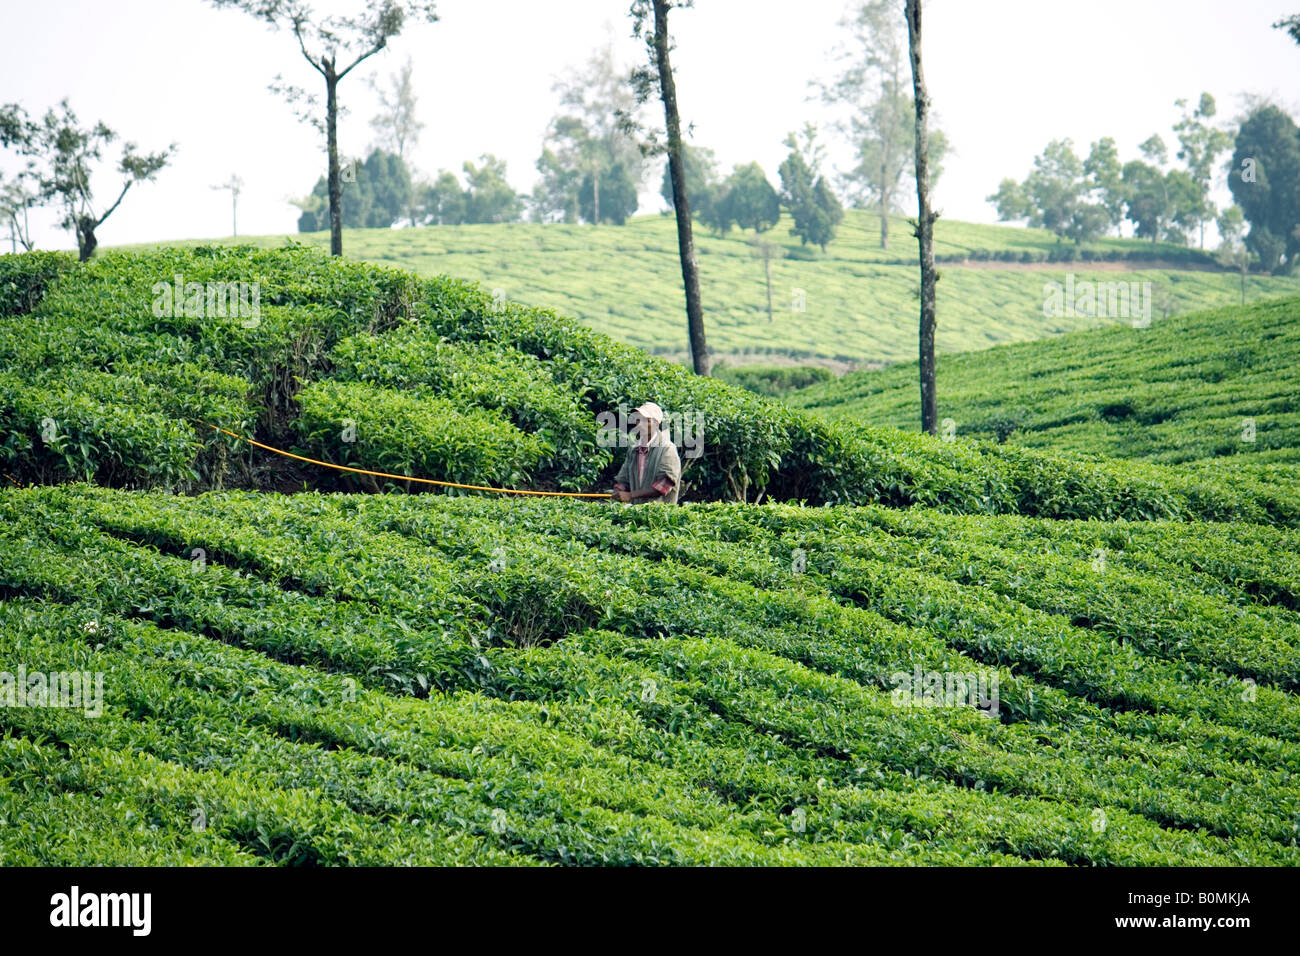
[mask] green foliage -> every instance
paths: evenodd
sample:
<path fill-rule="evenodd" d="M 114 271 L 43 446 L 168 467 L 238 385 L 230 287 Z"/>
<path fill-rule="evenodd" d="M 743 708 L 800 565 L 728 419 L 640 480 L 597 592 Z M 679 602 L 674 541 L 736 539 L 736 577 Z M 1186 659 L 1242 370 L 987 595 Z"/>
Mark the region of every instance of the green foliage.
<path fill-rule="evenodd" d="M 1153 242 L 1162 239 L 1185 242 L 1188 237 L 1184 229 L 1203 220 L 1205 211 L 1204 199 L 1193 180 L 1185 171 L 1175 169 L 1164 173 L 1158 166 L 1135 160 L 1124 165 L 1122 179 L 1126 193 L 1125 206 L 1127 218 L 1134 223 L 1134 234 L 1141 238 L 1148 238 Z"/>
<path fill-rule="evenodd" d="M 7 864 L 542 865 L 1295 865 L 1300 735 L 1294 648 L 1300 640 L 1295 534 L 1262 527 L 1041 521 L 860 508 L 737 507 L 630 509 L 586 504 L 435 497 L 213 494 L 190 498 L 68 486 L 0 493 L 0 650 L 32 671 L 85 670 L 103 674 L 103 715 L 58 708 L 0 708 L 0 770 L 7 788 L 0 856 Z M 919 707 L 895 690 L 911 671 L 996 676 L 999 706 L 993 718 L 966 703 Z"/>
<path fill-rule="evenodd" d="M 713 200 L 718 184 L 715 153 L 711 149 L 683 144 L 683 163 L 686 181 L 686 193 L 693 217 L 704 220 L 709 203 Z M 670 164 L 665 161 L 660 193 L 670 210 L 674 208 L 675 203 L 671 178 Z"/>
<path fill-rule="evenodd" d="M 523 209 L 523 202 L 506 180 L 506 162 L 490 154 L 481 156 L 479 166 L 468 160 L 463 164 L 467 183 L 464 195 L 464 223 L 498 223 L 518 221 Z"/>
<path fill-rule="evenodd" d="M 439 480 L 466 483 L 524 485 L 554 449 L 540 438 L 518 431 L 498 413 L 464 408 L 425 389 L 387 389 L 360 383 L 319 381 L 305 388 L 296 396 L 302 410 L 294 425 L 305 448 L 328 461 L 399 475 L 438 476 Z"/>
<path fill-rule="evenodd" d="M 1300 189 L 1300 130 L 1292 118 L 1275 105 L 1263 105 L 1251 112 L 1242 123 L 1236 137 L 1228 181 L 1230 191 L 1251 227 L 1245 243 L 1267 270 L 1291 272 L 1300 252 Z"/>
<path fill-rule="evenodd" d="M 803 242 L 820 246 L 824 252 L 834 237 L 836 228 L 843 217 L 843 209 L 823 177 L 817 177 L 805 158 L 796 148 L 779 167 L 782 184 L 781 200 L 790 212 L 794 223 L 790 231 Z"/>
<path fill-rule="evenodd" d="M 74 256 L 61 252 L 33 252 L 20 255 L 0 255 L 0 317 L 21 316 L 31 312 L 41 300 L 49 286 L 63 273 L 71 269 L 76 261 Z"/>
<path fill-rule="evenodd" d="M 752 366 L 731 367 L 725 366 L 716 370 L 716 377 L 720 380 L 765 396 L 780 396 L 790 391 L 833 380 L 835 375 L 828 369 L 820 366 L 777 366 L 756 365 Z"/>
<path fill-rule="evenodd" d="M 504 413 L 519 430 L 532 434 L 553 449 L 541 477 L 558 481 L 562 487 L 581 488 L 596 480 L 610 463 L 610 451 L 599 447 L 596 420 L 581 400 L 581 391 L 560 387 L 540 360 L 530 355 L 481 343 L 451 342 L 420 326 L 410 325 L 379 335 L 354 336 L 342 341 L 329 353 L 335 379 L 370 383 L 399 391 L 421 386 L 462 408 L 475 406 Z"/>
<path fill-rule="evenodd" d="M 1292 524 L 1300 517 L 1298 496 L 1264 476 L 1230 484 L 1209 473 L 1180 474 L 1157 466 L 1068 460 L 998 445 L 945 442 L 886 429 L 832 423 L 618 344 L 548 310 L 524 308 L 469 284 L 444 278 L 422 283 L 407 273 L 329 259 L 304 249 L 270 251 L 201 247 L 144 254 L 112 254 L 63 275 L 31 316 L 0 323 L 0 351 L 12 361 L 10 413 L 1 420 L 10 461 L 32 481 L 97 476 L 102 483 L 183 488 L 278 484 L 282 460 L 253 469 L 259 456 L 207 427 L 206 421 L 281 447 L 299 439 L 314 456 L 392 473 L 472 484 L 588 488 L 610 479 L 621 458 L 601 446 L 598 417 L 654 400 L 676 418 L 688 500 L 800 500 L 815 504 L 880 502 L 900 507 L 921 504 L 958 512 L 1101 518 L 1243 520 Z M 257 321 L 208 315 L 187 287 L 237 280 L 258 282 L 262 307 Z M 45 417 L 82 423 L 74 459 L 40 457 L 31 430 Z M 52 413 L 40 407 L 38 382 L 60 398 Z M 307 470 L 308 480 L 330 488 L 337 476 Z M 164 447 L 157 461 L 147 460 L 150 440 Z M 355 442 L 344 439 L 345 419 L 356 423 Z M 137 427 L 121 424 L 127 412 L 144 416 Z M 100 318 L 87 335 L 86 314 Z"/>
<path fill-rule="evenodd" d="M 0 373 L 0 467 L 24 482 L 52 482 L 71 479 L 93 480 L 106 485 L 173 485 L 198 476 L 190 466 L 198 448 L 193 431 L 183 422 L 136 403 L 142 392 L 147 403 L 148 387 L 139 376 L 83 372 L 73 377 L 54 370 L 20 378 L 11 372 Z"/>
<path fill-rule="evenodd" d="M 1105 137 L 1092 143 L 1088 157 L 1081 162 L 1070 139 L 1052 141 L 1034 161 L 1034 169 L 1023 182 L 1005 178 L 988 201 L 997 207 L 999 219 L 1049 228 L 1060 237 L 1082 243 L 1120 226 L 1125 217 L 1133 223 L 1135 236 L 1186 244 L 1198 232 L 1203 240 L 1203 224 L 1214 219 L 1215 209 L 1209 194 L 1219 155 L 1230 145 L 1227 134 L 1210 123 L 1217 110 L 1213 96 L 1204 92 L 1193 110 L 1183 98 L 1175 102 L 1184 112 L 1173 128 L 1179 143 L 1177 156 L 1187 167 L 1165 171 L 1169 153 L 1158 134 L 1148 138 L 1140 147 L 1144 159 L 1121 164 L 1113 137 Z"/>
<path fill-rule="evenodd" d="M 1074 457 L 1103 456 L 1175 464 L 1220 460 L 1222 476 L 1248 467 L 1252 462 L 1300 462 L 1300 412 L 1292 382 L 1300 351 L 1296 322 L 1300 301 L 1292 297 L 1243 308 L 1231 307 L 1153 323 L 1149 328 L 1114 327 L 947 358 L 939 366 L 940 416 L 952 418 L 961 437 L 988 438 Z M 904 428 L 915 425 L 915 365 L 852 374 L 786 397 L 791 404 L 830 416 Z"/>
<path fill-rule="evenodd" d="M 408 215 L 413 191 L 409 172 L 401 156 L 375 148 L 364 161 L 352 160 L 349 165 L 352 174 L 341 183 L 343 225 L 348 228 L 388 228 Z M 312 232 L 329 229 L 328 180 L 320 176 L 309 197 L 296 203 L 303 210 L 298 223 L 298 232 Z"/>
<path fill-rule="evenodd" d="M 578 193 L 578 204 L 582 219 L 595 224 L 597 220 L 596 207 L 596 190 L 599 185 L 599 221 L 621 226 L 635 213 L 638 205 L 637 186 L 622 163 L 617 163 L 602 173 L 598 185 L 594 175 L 589 173 L 583 177 Z"/>
<path fill-rule="evenodd" d="M 778 195 L 757 163 L 750 163 L 736 166 L 732 173 L 723 183 L 720 196 L 713 205 L 718 210 L 715 216 L 715 224 L 720 232 L 726 234 L 732 222 L 742 229 L 753 229 L 757 234 L 772 228 L 779 222 L 780 212 Z"/>
<path fill-rule="evenodd" d="M 546 306 L 626 343 L 682 362 L 686 349 L 677 240 L 672 216 L 637 216 L 615 231 L 558 223 L 530 223 L 348 232 L 348 254 L 383 266 L 398 266 L 427 276 L 446 274 L 505 290 L 513 300 Z M 878 248 L 878 223 L 867 212 L 849 209 L 824 255 L 788 233 L 793 223 L 788 215 L 762 239 L 779 244 L 786 254 L 771 261 L 775 321 L 769 323 L 761 284 L 757 284 L 747 233 L 718 238 L 703 228 L 695 234 L 702 280 L 710 315 L 709 344 L 715 356 L 770 354 L 789 358 L 900 362 L 916 355 L 916 243 L 893 243 L 888 251 Z M 1064 315 L 1044 324 L 1042 287 L 1047 280 L 1064 281 L 1067 262 L 1127 262 L 1124 278 L 1151 284 L 1168 293 L 1170 313 L 1241 302 L 1241 275 L 1220 270 L 1210 253 L 1169 243 L 1107 238 L 1081 244 L 1059 243 L 1050 231 L 961 223 L 942 218 L 936 224 L 936 253 L 944 275 L 937 288 L 940 316 L 936 349 L 945 354 L 1097 326 L 1095 317 Z M 1254 274 L 1246 277 L 1247 298 L 1300 291 L 1300 278 Z M 1075 268 L 1077 278 L 1116 278 L 1114 273 Z M 792 311 L 793 289 L 806 291 L 806 311 Z M 1024 269 L 1020 264 L 1050 261 L 1063 263 L 1059 270 Z M 305 236 L 304 241 L 328 250 L 328 233 Z M 892 217 L 891 231 L 902 236 L 909 229 L 903 217 Z M 269 248 L 283 245 L 280 237 L 250 240 Z M 979 269 L 966 267 L 976 257 L 986 260 Z"/>
<path fill-rule="evenodd" d="M 987 199 L 997 207 L 999 220 L 1026 221 L 1031 227 L 1049 229 L 1059 237 L 1081 243 L 1101 235 L 1110 221 L 1107 187 L 1101 182 L 1087 177 L 1084 162 L 1074 153 L 1072 140 L 1053 140 L 1034 161 L 1034 167 L 1022 184 L 1008 178 L 1002 181 L 997 192 Z"/>
<path fill-rule="evenodd" d="M 54 203 L 61 211 L 60 227 L 73 232 L 76 238 L 80 262 L 88 260 L 99 245 L 95 232 L 118 207 L 133 185 L 153 181 L 170 160 L 176 148 L 174 144 L 157 153 L 140 153 L 135 142 L 125 141 L 115 168 L 122 184 L 111 204 L 95 203 L 91 181 L 105 147 L 118 137 L 103 121 L 82 127 L 68 100 L 64 98 L 57 110 L 50 107 L 39 122 L 31 121 L 21 106 L 11 103 L 0 107 L 0 147 L 8 147 L 29 158 L 29 173 L 38 185 L 37 190 L 20 198 L 28 206 Z"/>

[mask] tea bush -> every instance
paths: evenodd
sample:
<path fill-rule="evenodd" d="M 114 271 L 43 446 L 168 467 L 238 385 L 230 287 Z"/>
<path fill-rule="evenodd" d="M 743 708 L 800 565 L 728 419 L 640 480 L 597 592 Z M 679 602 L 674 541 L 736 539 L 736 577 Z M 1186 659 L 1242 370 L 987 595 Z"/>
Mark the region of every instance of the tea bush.
<path fill-rule="evenodd" d="M 1296 865 L 1300 726 L 1293 667 L 1300 629 L 1295 533 L 1262 526 L 1045 520 L 896 509 L 715 505 L 686 509 L 633 509 L 581 503 L 430 496 L 215 493 L 192 498 L 68 485 L 0 492 L 0 649 L 32 670 L 89 669 L 104 675 L 103 717 L 57 708 L 0 708 L 0 772 L 11 791 L 0 847 L 5 862 L 363 864 L 889 864 Z M 971 706 L 901 707 L 893 685 L 911 670 L 998 674 L 1001 706 L 993 717 Z M 78 824 L 95 830 L 75 846 L 54 834 Z M 1092 565 L 1099 546 L 1112 556 L 1102 571 Z"/>
<path fill-rule="evenodd" d="M 457 404 L 426 390 L 395 390 L 358 383 L 320 381 L 298 393 L 301 412 L 295 423 L 303 447 L 327 460 L 400 475 L 437 475 L 450 482 L 528 485 L 543 462 L 553 454 L 553 447 L 536 436 L 519 431 L 500 414 Z"/>

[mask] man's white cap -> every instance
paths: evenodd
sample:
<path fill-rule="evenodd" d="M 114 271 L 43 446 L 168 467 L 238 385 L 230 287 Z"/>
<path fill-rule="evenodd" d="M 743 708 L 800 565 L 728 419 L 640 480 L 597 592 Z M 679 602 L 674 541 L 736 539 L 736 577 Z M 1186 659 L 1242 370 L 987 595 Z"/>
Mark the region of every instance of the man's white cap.
<path fill-rule="evenodd" d="M 657 422 L 662 423 L 664 419 L 664 414 L 660 406 L 653 402 L 647 402 L 635 409 L 635 412 L 645 419 L 651 419 Z"/>

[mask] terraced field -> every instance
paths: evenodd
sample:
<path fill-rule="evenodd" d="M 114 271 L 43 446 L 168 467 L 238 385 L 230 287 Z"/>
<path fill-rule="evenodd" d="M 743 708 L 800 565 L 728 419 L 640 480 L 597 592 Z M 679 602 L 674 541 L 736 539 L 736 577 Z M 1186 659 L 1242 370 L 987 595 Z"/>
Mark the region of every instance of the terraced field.
<path fill-rule="evenodd" d="M 789 217 L 763 236 L 783 247 L 785 257 L 772 262 L 774 320 L 769 322 L 762 264 L 753 257 L 748 235 L 736 229 L 722 239 L 701 228 L 696 232 L 709 345 L 734 365 L 773 357 L 895 363 L 915 359 L 917 313 L 917 246 L 905 218 L 892 218 L 890 249 L 880 249 L 877 218 L 869 212 L 851 209 L 826 253 L 803 246 L 789 232 Z M 351 258 L 431 276 L 446 274 L 476 282 L 510 300 L 552 309 L 616 340 L 683 361 L 687 347 L 675 229 L 671 216 L 637 216 L 622 227 L 519 223 L 346 231 L 345 250 Z M 1150 282 L 1154 318 L 1241 301 L 1239 276 L 1219 270 L 1208 254 L 1182 246 L 1129 239 L 1100 239 L 1076 250 L 1047 231 L 938 220 L 935 249 L 939 262 L 937 350 L 950 354 L 1108 324 L 1085 314 L 1044 315 L 1044 283 L 1064 282 L 1068 271 L 1081 280 Z M 1251 276 L 1246 283 L 1249 300 L 1300 291 L 1300 277 Z M 328 234 L 239 238 L 266 248 L 281 247 L 287 239 L 328 250 Z"/>
<path fill-rule="evenodd" d="M 1296 865 L 1300 835 L 1300 491 L 1275 464 L 1254 474 L 1064 455 L 959 437 L 952 441 L 820 416 L 686 371 L 551 312 L 500 300 L 474 285 L 290 250 L 204 247 L 103 255 L 84 267 L 55 254 L 0 259 L 0 864 L 765 864 Z M 598 416 L 648 399 L 700 418 L 704 449 L 685 472 L 688 504 L 678 508 L 416 491 L 410 482 L 287 462 L 244 442 L 244 437 L 343 467 L 539 490 L 605 488 L 619 459 Z M 249 317 L 156 306 L 156 288 L 179 275 L 198 289 L 257 282 L 261 312 Z M 49 696 L 74 672 L 103 696 Z"/>
<path fill-rule="evenodd" d="M 1119 326 L 944 358 L 936 370 L 941 417 L 951 418 L 955 436 L 1002 440 L 1014 445 L 1081 457 L 1093 455 L 1169 463 L 1201 463 L 1224 474 L 1267 473 L 1271 467 L 1300 464 L 1300 391 L 1295 370 L 1300 359 L 1300 297 L 1268 300 L 1246 308 L 1226 307 L 1155 322 L 1148 329 Z M 879 371 L 855 373 L 785 395 L 788 404 L 836 419 L 914 429 L 917 417 L 917 371 L 914 363 Z"/>
<path fill-rule="evenodd" d="M 562 864 L 1297 864 L 1300 829 L 1299 572 L 1296 533 L 1263 526 L 1045 521 L 861 508 L 720 505 L 659 509 L 418 496 L 207 494 L 192 498 L 69 485 L 0 494 L 0 648 L 32 670 L 103 672 L 103 717 L 52 708 L 0 708 L 5 816 L 24 825 L 0 828 L 3 863 Z M 995 714 L 973 706 L 918 706 L 897 686 L 916 670 L 995 679 Z"/>

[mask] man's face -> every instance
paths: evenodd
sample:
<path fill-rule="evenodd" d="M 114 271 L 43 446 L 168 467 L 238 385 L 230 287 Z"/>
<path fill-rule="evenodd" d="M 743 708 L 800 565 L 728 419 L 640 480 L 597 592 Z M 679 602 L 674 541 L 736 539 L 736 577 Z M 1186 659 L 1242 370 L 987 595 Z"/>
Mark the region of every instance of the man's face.
<path fill-rule="evenodd" d="M 629 421 L 640 441 L 644 443 L 649 441 L 653 427 L 653 420 L 646 418 L 635 412 L 629 416 Z"/>

